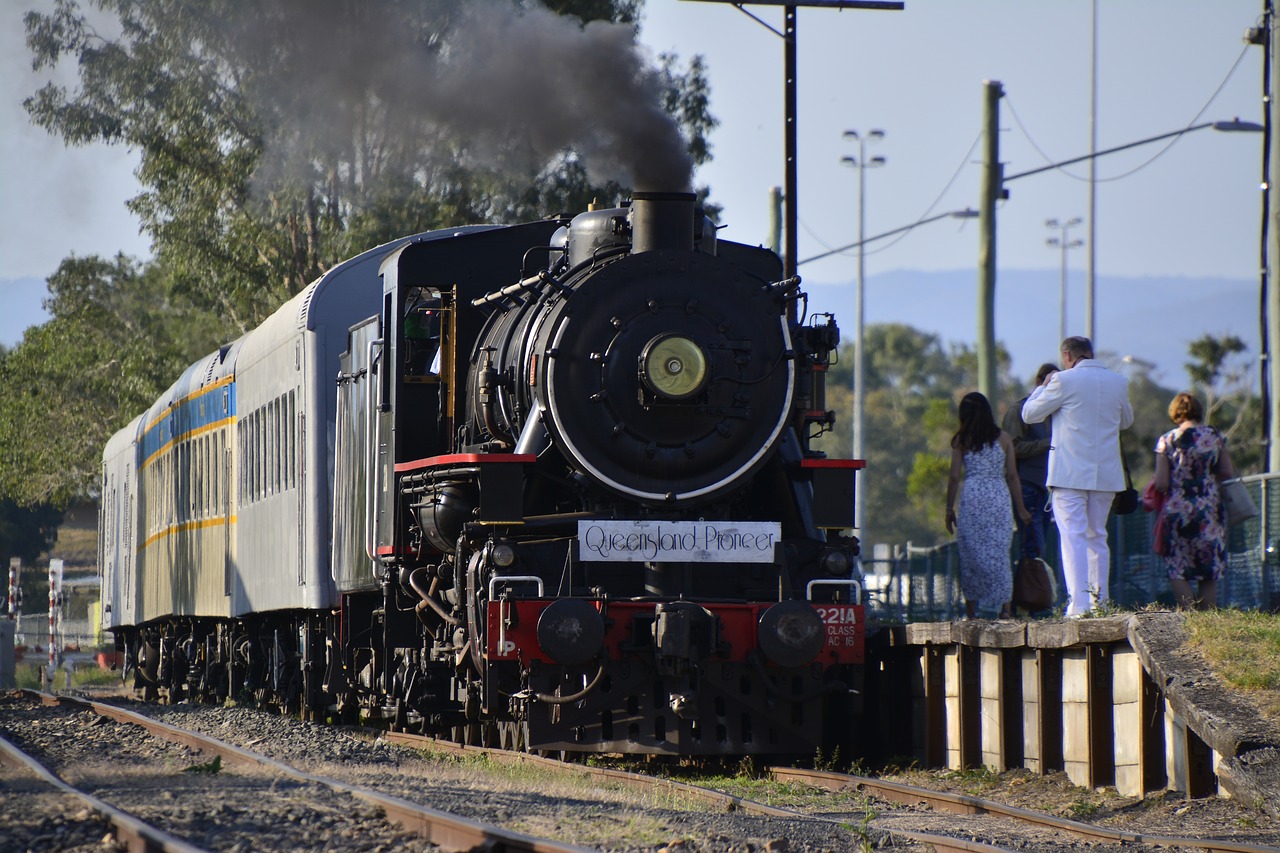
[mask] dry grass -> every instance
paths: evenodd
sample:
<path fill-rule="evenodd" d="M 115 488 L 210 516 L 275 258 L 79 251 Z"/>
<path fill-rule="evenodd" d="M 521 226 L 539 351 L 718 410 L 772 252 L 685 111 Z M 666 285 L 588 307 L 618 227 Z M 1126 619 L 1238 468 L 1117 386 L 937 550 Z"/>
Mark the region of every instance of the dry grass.
<path fill-rule="evenodd" d="M 76 565 L 96 563 L 97 554 L 96 529 L 64 526 L 59 529 L 57 540 L 50 550 L 50 557 L 60 558 L 70 564 Z"/>
<path fill-rule="evenodd" d="M 1226 684 L 1248 694 L 1265 716 L 1280 724 L 1280 615 L 1254 611 L 1221 610 L 1189 613 L 1185 622 L 1191 645 L 1200 652 Z"/>

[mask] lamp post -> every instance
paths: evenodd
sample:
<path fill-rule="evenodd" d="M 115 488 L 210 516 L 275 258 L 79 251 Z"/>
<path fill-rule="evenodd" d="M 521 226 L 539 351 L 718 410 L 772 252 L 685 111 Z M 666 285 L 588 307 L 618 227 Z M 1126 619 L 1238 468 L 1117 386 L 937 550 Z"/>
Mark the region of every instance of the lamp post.
<path fill-rule="evenodd" d="M 858 156 L 843 156 L 842 162 L 857 169 L 858 175 L 858 229 L 854 359 L 853 382 L 853 420 L 852 459 L 863 459 L 864 420 L 863 411 L 863 385 L 864 363 L 863 334 L 864 329 L 865 191 L 864 177 L 866 169 L 883 166 L 886 162 L 885 157 L 877 156 L 868 160 L 866 154 L 866 142 L 877 142 L 885 136 L 883 130 L 871 130 L 864 135 L 855 130 L 846 130 L 843 135 L 845 139 L 855 139 L 858 143 Z M 860 514 L 855 506 L 855 522 L 860 521 Z"/>
<path fill-rule="evenodd" d="M 1067 292 L 1067 250 L 1081 246 L 1085 243 L 1082 239 L 1068 240 L 1068 230 L 1079 225 L 1083 222 L 1082 217 L 1075 217 L 1064 223 L 1060 224 L 1057 219 L 1046 220 L 1046 227 L 1053 229 L 1060 229 L 1062 236 L 1049 238 L 1045 241 L 1048 246 L 1060 248 L 1061 253 L 1060 270 L 1060 308 L 1059 341 L 1066 340 Z"/>
<path fill-rule="evenodd" d="M 1011 181 L 1124 150 L 1208 128 L 1222 132 L 1261 132 L 1265 128 L 1257 123 L 1239 120 L 1206 122 L 1185 127 L 1178 130 L 1095 152 L 1011 175 L 1004 175 L 998 156 L 998 101 L 1004 92 L 997 81 L 987 81 L 985 132 L 988 140 L 984 157 L 984 178 L 979 210 L 980 224 L 979 267 L 980 271 L 978 340 L 977 345 L 979 359 L 979 390 L 991 399 L 995 399 L 995 370 L 994 301 L 995 279 L 994 246 L 996 225 L 995 200 L 1009 197 L 1004 185 Z M 1092 304 L 1093 292 L 1088 294 L 1088 303 Z M 1096 350 L 1098 343 L 1096 338 L 1093 342 Z"/>

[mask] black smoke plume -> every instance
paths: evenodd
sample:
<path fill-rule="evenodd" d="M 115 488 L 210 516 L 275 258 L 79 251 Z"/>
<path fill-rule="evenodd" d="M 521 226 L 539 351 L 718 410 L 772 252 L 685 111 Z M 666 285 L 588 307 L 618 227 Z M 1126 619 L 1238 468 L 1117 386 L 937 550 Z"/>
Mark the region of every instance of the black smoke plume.
<path fill-rule="evenodd" d="M 330 162 L 347 163 L 340 178 L 364 182 L 389 173 L 407 172 L 420 181 L 422 165 L 462 153 L 469 163 L 521 175 L 534 175 L 571 151 L 595 184 L 611 181 L 637 189 L 684 191 L 692 185 L 693 163 L 675 120 L 663 109 L 664 79 L 648 60 L 630 25 L 595 22 L 582 26 L 577 18 L 557 15 L 540 4 L 493 0 L 349 3 L 344 0 L 314 0 L 281 5 L 264 20 L 261 12 L 227 23 L 229 43 L 259 59 L 250 63 L 261 70 L 247 88 L 274 130 L 269 131 L 259 181 L 270 183 L 275 172 L 299 169 L 298 151 L 308 149 Z"/>

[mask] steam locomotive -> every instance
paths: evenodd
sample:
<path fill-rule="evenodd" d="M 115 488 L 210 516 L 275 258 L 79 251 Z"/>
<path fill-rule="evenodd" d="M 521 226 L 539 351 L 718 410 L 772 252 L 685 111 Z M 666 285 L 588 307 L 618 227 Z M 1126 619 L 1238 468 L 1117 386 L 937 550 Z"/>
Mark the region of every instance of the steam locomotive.
<path fill-rule="evenodd" d="M 399 728 L 522 750 L 696 755 L 811 754 L 856 725 L 864 660 L 863 593 L 851 528 L 858 460 L 828 459 L 809 445 L 834 419 L 825 409 L 824 378 L 840 336 L 829 314 L 803 320 L 804 295 L 771 251 L 721 240 L 688 193 L 637 192 L 625 206 L 507 227 L 476 226 L 416 235 L 365 252 L 321 276 L 251 332 L 190 366 L 153 406 L 110 439 L 103 454 L 100 532 L 104 626 L 113 632 L 135 688 L 150 698 L 259 701 L 316 718 L 377 718 Z"/>

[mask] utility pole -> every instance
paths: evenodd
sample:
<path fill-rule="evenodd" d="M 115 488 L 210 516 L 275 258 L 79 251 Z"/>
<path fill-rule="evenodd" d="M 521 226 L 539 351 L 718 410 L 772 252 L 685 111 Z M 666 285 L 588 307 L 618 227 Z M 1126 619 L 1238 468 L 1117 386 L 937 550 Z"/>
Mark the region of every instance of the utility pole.
<path fill-rule="evenodd" d="M 1280 472 L 1280 393 L 1280 358 L 1275 357 L 1274 348 L 1280 340 L 1280 290 L 1271 271 L 1280 254 L 1280 193 L 1274 190 L 1275 170 L 1280 161 L 1280 135 L 1276 131 L 1280 113 L 1277 97 L 1280 92 L 1280 35 L 1273 6 L 1268 1 L 1263 19 L 1268 31 L 1264 66 L 1269 73 L 1264 82 L 1264 120 L 1265 146 L 1263 170 L 1264 203 L 1263 224 L 1265 234 L 1262 264 L 1262 304 L 1265 315 L 1261 356 L 1264 360 L 1263 398 L 1265 472 Z"/>
<path fill-rule="evenodd" d="M 744 0 L 707 0 L 731 5 L 784 40 L 784 198 L 783 251 L 784 277 L 795 277 L 798 260 L 798 199 L 797 88 L 798 32 L 797 9 L 802 6 L 835 9 L 889 10 L 900 11 L 905 8 L 904 0 Z M 781 31 L 766 23 L 743 7 L 749 5 L 783 6 L 783 22 Z"/>
<path fill-rule="evenodd" d="M 1090 339 L 1096 353 L 1098 349 L 1095 324 L 1096 318 L 1096 191 L 1097 187 L 1096 172 L 1097 157 L 1098 53 L 1098 0 L 1093 0 L 1091 22 L 1091 64 L 1090 89 L 1091 93 L 1090 116 L 1090 148 L 1088 190 L 1087 255 L 1085 319 L 1085 336 Z"/>
<path fill-rule="evenodd" d="M 1280 193 L 1273 192 L 1273 164 L 1280 163 L 1280 138 L 1275 131 L 1280 115 L 1280 106 L 1276 101 L 1276 93 L 1280 91 L 1280 35 L 1277 31 L 1273 0 L 1263 0 L 1263 13 L 1257 25 L 1245 29 L 1244 43 L 1261 47 L 1263 51 L 1262 93 L 1264 138 L 1261 187 L 1263 193 L 1260 250 L 1260 386 L 1262 423 L 1261 427 L 1262 463 L 1264 473 L 1280 471 L 1280 397 L 1280 358 L 1275 358 L 1272 349 L 1280 339 L 1280 293 L 1272 284 L 1271 265 L 1280 254 Z"/>
<path fill-rule="evenodd" d="M 1002 84 L 998 81 L 984 81 L 984 146 L 983 169 L 979 205 L 979 234 L 978 335 L 977 347 L 979 391 L 986 396 L 994 409 L 998 405 L 995 335 L 994 300 L 996 277 L 996 202 L 1006 196 L 1002 186 L 1002 165 L 999 159 L 999 101 L 1003 94 Z"/>
<path fill-rule="evenodd" d="M 780 187 L 774 186 L 769 189 L 769 212 L 767 246 L 776 254 L 781 255 L 782 204 L 782 191 Z"/>

